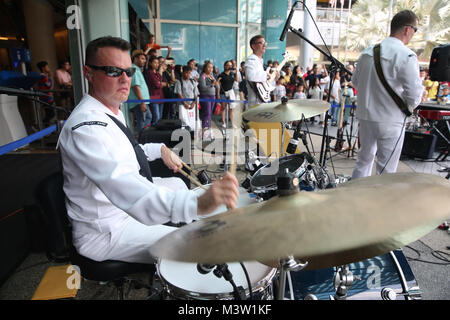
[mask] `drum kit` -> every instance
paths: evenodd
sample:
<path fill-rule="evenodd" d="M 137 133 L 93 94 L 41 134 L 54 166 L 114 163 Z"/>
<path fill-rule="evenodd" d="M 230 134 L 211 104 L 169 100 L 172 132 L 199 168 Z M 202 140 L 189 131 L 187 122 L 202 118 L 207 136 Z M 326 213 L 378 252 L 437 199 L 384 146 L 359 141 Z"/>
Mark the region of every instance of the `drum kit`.
<path fill-rule="evenodd" d="M 256 300 L 285 299 L 287 281 L 293 295 L 291 272 L 301 275 L 313 270 L 336 268 L 334 278 L 334 296 L 330 295 L 329 299 L 346 299 L 350 288 L 359 277 L 353 275 L 347 265 L 389 253 L 396 263 L 403 289 L 400 295 L 413 297 L 412 291 L 408 292 L 401 269 L 393 251 L 423 237 L 450 216 L 450 182 L 438 176 L 415 173 L 400 173 L 369 177 L 333 185 L 326 171 L 319 166 L 312 155 L 305 153 L 283 157 L 266 166 L 259 168 L 250 179 L 249 188 L 240 188 L 240 198 L 236 209 L 228 210 L 224 206 L 192 223 L 184 226 L 163 237 L 149 248 L 151 255 L 158 258 L 157 273 L 162 285 L 164 299 L 212 300 L 251 299 Z M 314 116 L 327 110 L 322 104 L 309 104 L 302 100 L 287 103 L 267 104 L 251 108 L 242 115 L 247 119 L 266 121 L 271 118 L 283 122 Z M 385 287 L 380 294 L 380 298 L 389 299 L 398 294 Z M 207 189 L 208 184 L 193 190 L 200 195 Z M 303 299 L 316 299 L 312 293 Z"/>

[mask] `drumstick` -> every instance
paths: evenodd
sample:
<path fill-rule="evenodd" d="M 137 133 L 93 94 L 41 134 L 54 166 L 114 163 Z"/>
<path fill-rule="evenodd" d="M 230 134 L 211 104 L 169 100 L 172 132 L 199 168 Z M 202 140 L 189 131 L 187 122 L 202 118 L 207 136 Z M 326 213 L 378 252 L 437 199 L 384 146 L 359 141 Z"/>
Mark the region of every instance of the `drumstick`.
<path fill-rule="evenodd" d="M 189 175 L 185 172 L 184 173 L 183 169 L 180 169 L 177 171 L 187 178 L 196 185 L 206 191 L 208 189 L 205 187 Z"/>
<path fill-rule="evenodd" d="M 241 108 L 242 104 L 240 102 L 235 108 L 233 112 L 232 127 L 233 125 L 232 134 L 232 140 L 231 149 L 233 153 L 233 157 L 231 160 L 230 170 L 229 170 L 231 174 L 236 175 L 236 170 L 238 158 L 239 139 L 239 135 L 241 126 L 242 118 Z M 235 141 L 235 136 L 237 136 L 237 141 Z M 234 128 L 237 127 L 237 129 Z"/>
<path fill-rule="evenodd" d="M 184 167 L 189 170 L 195 174 L 197 174 L 192 168 L 180 159 L 181 162 Z"/>

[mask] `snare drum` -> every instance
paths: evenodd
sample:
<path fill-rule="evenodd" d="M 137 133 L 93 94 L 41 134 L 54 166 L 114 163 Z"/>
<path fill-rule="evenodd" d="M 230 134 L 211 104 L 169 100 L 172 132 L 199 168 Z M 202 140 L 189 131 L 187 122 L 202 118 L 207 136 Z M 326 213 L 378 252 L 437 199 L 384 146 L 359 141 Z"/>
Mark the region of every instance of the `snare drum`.
<path fill-rule="evenodd" d="M 200 274 L 197 269 L 197 264 L 160 259 L 157 265 L 157 274 L 161 281 L 163 289 L 163 298 L 169 300 L 179 299 L 182 300 L 234 300 L 232 285 L 222 277 L 220 279 L 211 272 L 207 274 Z M 273 300 L 273 288 L 272 281 L 276 274 L 277 270 L 257 262 L 243 262 L 249 276 L 252 289 L 253 298 L 256 300 Z M 228 267 L 233 276 L 233 280 L 237 286 L 242 286 L 245 290 L 247 298 L 250 297 L 247 279 L 244 271 L 242 267 L 239 263 L 228 263 Z"/>

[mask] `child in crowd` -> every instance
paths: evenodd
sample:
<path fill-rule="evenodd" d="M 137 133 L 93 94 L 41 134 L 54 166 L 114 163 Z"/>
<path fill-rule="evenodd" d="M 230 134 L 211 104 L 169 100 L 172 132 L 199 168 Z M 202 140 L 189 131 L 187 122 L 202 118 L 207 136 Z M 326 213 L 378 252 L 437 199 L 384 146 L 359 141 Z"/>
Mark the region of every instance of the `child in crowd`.
<path fill-rule="evenodd" d="M 274 97 L 274 101 L 281 101 L 281 98 L 285 96 L 286 96 L 286 89 L 284 85 L 285 79 L 282 77 L 281 77 L 277 80 L 277 84 L 273 92 Z"/>
<path fill-rule="evenodd" d="M 295 95 L 294 93 L 293 99 L 307 99 L 307 97 L 304 91 L 304 86 L 303 84 L 299 84 L 298 86 L 297 84 Z"/>
<path fill-rule="evenodd" d="M 196 82 L 190 78 L 192 70 L 190 66 L 187 65 L 182 68 L 182 77 L 180 80 L 176 80 L 174 91 L 178 99 L 194 99 L 194 101 L 184 101 L 179 103 L 179 116 L 182 121 L 183 125 L 189 126 L 191 132 L 195 129 L 198 113 L 196 109 L 196 104 L 195 97 L 199 95 L 199 93 Z"/>
<path fill-rule="evenodd" d="M 439 95 L 437 100 L 438 102 L 446 104 L 446 103 L 450 103 L 450 87 L 449 89 L 448 85 L 443 85 L 442 88 L 442 93 Z"/>

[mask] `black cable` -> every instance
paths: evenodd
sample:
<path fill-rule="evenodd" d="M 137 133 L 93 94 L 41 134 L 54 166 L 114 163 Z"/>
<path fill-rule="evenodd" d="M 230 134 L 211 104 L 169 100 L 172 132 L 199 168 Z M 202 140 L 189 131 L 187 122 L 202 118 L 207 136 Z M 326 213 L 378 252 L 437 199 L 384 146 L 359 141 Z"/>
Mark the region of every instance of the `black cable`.
<path fill-rule="evenodd" d="M 405 116 L 401 131 L 396 143 L 393 149 L 389 158 L 385 164 L 385 165 L 381 171 L 380 174 L 381 175 L 389 162 L 390 161 L 392 156 L 395 151 L 398 144 L 400 140 L 400 139 L 404 133 L 405 126 L 406 122 L 407 116 Z"/>
<path fill-rule="evenodd" d="M 421 257 L 421 251 L 410 246 L 406 246 L 407 248 L 412 250 L 413 251 L 417 254 L 417 258 L 414 258 L 406 256 L 407 260 L 412 261 L 422 262 L 425 263 L 437 265 L 448 265 L 450 264 L 450 260 L 444 257 L 439 257 L 434 254 L 436 252 L 440 254 L 450 255 L 448 253 L 436 250 L 434 250 L 421 241 L 419 239 L 419 243 L 420 242 L 432 250 L 431 253 L 434 257 L 440 260 L 445 261 L 445 263 L 442 263 L 424 260 L 420 259 Z"/>
<path fill-rule="evenodd" d="M 249 276 L 249 275 L 245 266 L 241 261 L 240 264 L 245 274 L 245 276 L 247 280 L 249 291 L 250 296 L 250 300 L 253 300 L 253 296 L 251 282 Z"/>

